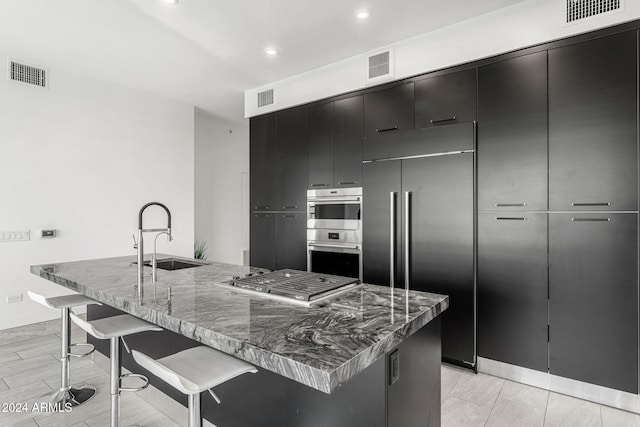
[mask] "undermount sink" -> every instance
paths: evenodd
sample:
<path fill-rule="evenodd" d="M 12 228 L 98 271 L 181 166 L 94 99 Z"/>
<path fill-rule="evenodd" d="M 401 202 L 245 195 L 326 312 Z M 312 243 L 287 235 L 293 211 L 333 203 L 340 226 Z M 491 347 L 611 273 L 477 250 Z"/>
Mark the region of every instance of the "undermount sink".
<path fill-rule="evenodd" d="M 187 260 L 172 258 L 166 258 L 162 259 L 159 259 L 155 262 L 158 269 L 168 270 L 170 271 L 197 267 L 202 266 L 207 264 Z M 151 266 L 151 261 L 145 261 L 143 265 Z"/>

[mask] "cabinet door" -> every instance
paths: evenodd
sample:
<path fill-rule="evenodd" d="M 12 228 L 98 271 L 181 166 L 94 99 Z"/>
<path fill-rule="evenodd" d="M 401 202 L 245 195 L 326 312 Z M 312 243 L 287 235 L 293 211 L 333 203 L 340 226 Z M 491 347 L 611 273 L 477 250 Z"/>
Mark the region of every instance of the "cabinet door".
<path fill-rule="evenodd" d="M 477 79 L 476 74 L 476 69 L 462 71 L 428 78 L 415 82 L 415 129 L 426 127 L 457 123 L 471 122 L 476 120 Z"/>
<path fill-rule="evenodd" d="M 549 220 L 549 312 L 550 338 L 549 342 L 550 372 L 557 375 L 632 393 L 638 393 L 638 237 L 637 214 L 613 213 L 591 213 L 551 214 Z"/>
<path fill-rule="evenodd" d="M 637 162 L 637 54 L 636 31 L 614 35 L 555 49 L 549 50 L 549 205 L 551 210 L 583 209 L 588 210 L 637 210 L 638 183 Z"/>
<path fill-rule="evenodd" d="M 280 192 L 280 202 L 277 206 L 278 210 L 304 210 L 306 205 L 307 171 L 307 153 L 306 128 L 307 124 L 306 107 L 301 107 L 278 113 L 278 141 L 277 145 L 278 159 L 277 163 L 278 177 L 278 184 Z"/>
<path fill-rule="evenodd" d="M 300 270 L 306 270 L 307 255 L 306 252 L 306 216 L 302 213 L 290 213 L 286 214 L 278 214 L 277 225 L 277 268 L 280 269 L 288 268 Z"/>
<path fill-rule="evenodd" d="M 485 66 L 479 69 L 478 128 L 478 210 L 500 209 L 513 210 L 547 210 L 547 52 L 540 52 Z"/>
<path fill-rule="evenodd" d="M 546 372 L 548 367 L 547 338 L 548 312 L 547 237 L 547 213 L 513 212 L 503 213 L 482 213 L 478 215 L 478 356 Z"/>
<path fill-rule="evenodd" d="M 276 244 L 276 214 L 268 213 L 255 213 L 251 215 L 250 228 L 250 266 L 272 269 L 276 269 L 276 251 L 274 251 Z"/>
<path fill-rule="evenodd" d="M 255 211 L 278 210 L 277 201 L 276 168 L 276 139 L 277 119 L 275 115 L 270 115 L 251 119 L 250 126 L 250 189 L 251 209 Z"/>
<path fill-rule="evenodd" d="M 364 138 L 372 138 L 381 135 L 414 129 L 414 87 L 413 83 L 405 83 L 400 85 L 370 93 L 364 94 Z"/>
<path fill-rule="evenodd" d="M 463 362 L 475 363 L 474 228 L 474 203 L 473 153 L 468 153 L 406 160 L 402 160 L 402 198 L 407 190 L 411 192 L 408 212 L 409 222 L 410 285 L 411 289 L 449 295 L 450 307 L 442 314 L 442 358 Z M 403 214 L 402 237 L 406 240 Z M 406 213 L 406 205 L 403 199 L 403 207 Z"/>
<path fill-rule="evenodd" d="M 363 130 L 363 121 L 364 109 L 362 96 L 358 96 L 341 100 L 334 102 L 334 128 L 333 132 L 335 157 L 334 160 L 334 181 L 336 187 L 358 187 L 362 186 L 362 152 Z"/>
<path fill-rule="evenodd" d="M 401 190 L 401 161 L 386 161 L 363 164 L 363 206 L 362 210 L 363 242 L 363 282 L 388 286 L 390 282 L 390 265 L 395 265 L 401 262 L 400 250 L 401 246 L 400 224 Z M 392 229 L 395 234 L 394 251 L 391 250 L 391 237 Z M 394 204 L 395 222 L 391 223 L 391 204 Z M 398 278 L 399 268 L 395 268 L 396 287 L 399 285 Z M 391 192 L 395 192 L 394 199 L 391 199 Z"/>
<path fill-rule="evenodd" d="M 307 129 L 308 141 L 307 161 L 308 171 L 308 188 L 313 189 L 333 187 L 334 163 L 333 117 L 334 103 L 328 103 L 308 108 L 308 125 Z"/>

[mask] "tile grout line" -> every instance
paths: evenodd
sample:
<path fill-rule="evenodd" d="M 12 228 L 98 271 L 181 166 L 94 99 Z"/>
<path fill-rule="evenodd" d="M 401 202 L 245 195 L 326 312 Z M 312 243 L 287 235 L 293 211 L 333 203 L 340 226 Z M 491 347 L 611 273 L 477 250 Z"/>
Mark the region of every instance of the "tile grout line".
<path fill-rule="evenodd" d="M 3 385 L 4 384 L 7 390 L 11 390 L 11 389 L 5 381 L 1 378 L 0 379 L 0 383 L 1 381 Z"/>
<path fill-rule="evenodd" d="M 499 398 L 503 388 L 506 382 L 504 379 L 497 394 L 490 411 L 483 425 L 486 426 L 495 408 L 496 403 Z"/>
<path fill-rule="evenodd" d="M 543 421 L 542 427 L 546 424 L 546 419 L 549 402 L 551 394 L 550 390 L 547 395 L 547 401 L 545 407 Z"/>
<path fill-rule="evenodd" d="M 604 424 L 602 412 L 602 405 L 599 405 L 600 422 L 600 425 L 601 427 L 605 425 Z"/>

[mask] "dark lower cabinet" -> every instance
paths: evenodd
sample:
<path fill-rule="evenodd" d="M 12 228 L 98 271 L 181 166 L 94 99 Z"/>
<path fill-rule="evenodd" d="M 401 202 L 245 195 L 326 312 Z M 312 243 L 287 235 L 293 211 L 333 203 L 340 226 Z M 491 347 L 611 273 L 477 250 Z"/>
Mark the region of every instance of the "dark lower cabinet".
<path fill-rule="evenodd" d="M 277 232 L 277 240 L 276 253 L 277 251 L 276 265 L 278 269 L 287 268 L 301 270 L 306 270 L 307 257 L 306 256 L 306 215 L 303 213 L 279 213 L 277 216 L 277 222 L 276 226 Z M 271 251 L 274 251 L 272 246 Z"/>
<path fill-rule="evenodd" d="M 479 67 L 478 124 L 478 210 L 547 210 L 547 52 L 543 51 Z"/>
<path fill-rule="evenodd" d="M 637 59 L 638 51 L 636 30 L 549 50 L 548 57 L 549 95 L 549 210 L 638 210 L 638 158 Z"/>
<path fill-rule="evenodd" d="M 547 241 L 547 213 L 518 212 L 478 213 L 478 222 L 478 356 L 546 372 L 548 363 L 547 342 L 548 308 Z"/>
<path fill-rule="evenodd" d="M 276 246 L 276 213 L 252 213 L 250 223 L 250 266 L 259 267 L 273 270 L 276 269 L 276 252 L 274 249 Z"/>
<path fill-rule="evenodd" d="M 638 393 L 638 216 L 633 213 L 575 213 L 549 214 L 549 310 L 550 338 L 549 343 L 550 373 L 561 376 L 632 393 Z"/>

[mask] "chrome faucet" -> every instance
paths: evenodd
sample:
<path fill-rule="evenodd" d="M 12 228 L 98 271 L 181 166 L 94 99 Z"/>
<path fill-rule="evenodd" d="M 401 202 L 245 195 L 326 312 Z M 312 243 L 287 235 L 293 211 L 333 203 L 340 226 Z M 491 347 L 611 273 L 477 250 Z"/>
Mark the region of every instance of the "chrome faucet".
<path fill-rule="evenodd" d="M 169 241 L 172 241 L 171 228 L 171 214 L 168 208 L 164 204 L 157 202 L 151 202 L 146 204 L 140 209 L 138 219 L 138 241 L 134 246 L 137 250 L 137 263 L 138 301 L 140 305 L 142 305 L 143 299 L 143 285 L 144 277 L 143 279 L 144 265 L 144 245 L 143 234 L 146 232 L 154 232 L 167 233 Z M 162 207 L 166 211 L 168 219 L 167 228 L 151 229 L 143 229 L 143 214 L 146 208 L 153 205 L 156 205 Z"/>

